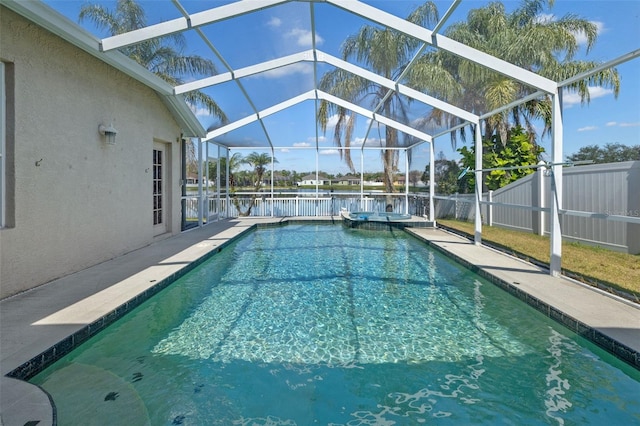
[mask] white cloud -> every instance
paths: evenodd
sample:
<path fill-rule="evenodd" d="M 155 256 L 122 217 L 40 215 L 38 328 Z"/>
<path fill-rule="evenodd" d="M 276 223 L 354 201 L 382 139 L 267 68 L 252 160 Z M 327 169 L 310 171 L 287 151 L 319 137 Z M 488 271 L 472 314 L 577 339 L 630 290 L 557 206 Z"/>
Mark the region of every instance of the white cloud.
<path fill-rule="evenodd" d="M 309 63 L 296 63 L 287 66 L 278 68 L 258 74 L 260 76 L 266 78 L 282 78 L 280 77 L 296 74 L 313 74 L 313 64 Z"/>
<path fill-rule="evenodd" d="M 319 153 L 321 155 L 337 155 L 339 154 L 339 150 L 335 149 L 322 149 L 324 150 L 320 150 Z"/>
<path fill-rule="evenodd" d="M 610 121 L 612 122 L 607 122 L 606 125 L 608 127 L 636 127 L 640 126 L 640 122 L 620 122 Z"/>
<path fill-rule="evenodd" d="M 536 17 L 536 22 L 543 24 L 552 22 L 557 21 L 557 17 L 552 14 L 541 14 Z M 579 45 L 585 45 L 587 42 L 587 38 L 585 33 L 581 31 L 577 31 L 572 33 L 576 39 L 576 40 Z M 590 23 L 595 25 L 598 36 L 606 31 L 604 23 L 599 21 L 590 21 Z"/>
<path fill-rule="evenodd" d="M 287 153 L 291 151 L 287 148 L 283 148 L 279 150 L 279 151 L 283 153 Z"/>
<path fill-rule="evenodd" d="M 384 144 L 384 138 L 381 142 L 381 139 L 377 138 L 368 138 L 365 144 L 364 138 L 355 138 L 351 143 L 352 146 L 361 146 L 364 144 L 367 146 L 372 146 L 379 147 Z"/>
<path fill-rule="evenodd" d="M 589 86 L 589 91 L 591 99 L 593 99 L 605 96 L 613 93 L 613 89 L 606 89 L 600 86 Z"/>
<path fill-rule="evenodd" d="M 562 99 L 564 107 L 570 107 L 577 104 L 581 104 L 581 99 L 579 94 L 575 92 L 569 92 L 565 89 Z M 613 93 L 613 89 L 607 89 L 600 86 L 589 86 L 588 88 L 591 101 L 595 99 L 609 95 Z"/>
<path fill-rule="evenodd" d="M 578 132 L 591 131 L 596 130 L 599 128 L 596 126 L 588 126 L 584 127 L 577 129 Z"/>
<path fill-rule="evenodd" d="M 283 21 L 279 18 L 277 17 L 273 17 L 267 22 L 267 26 L 274 28 L 277 28 L 281 26 L 282 22 Z"/>
<path fill-rule="evenodd" d="M 536 16 L 535 21 L 537 23 L 543 24 L 546 23 L 552 22 L 556 20 L 555 15 L 551 14 L 540 14 Z"/>
<path fill-rule="evenodd" d="M 619 126 L 622 127 L 636 127 L 640 126 L 640 122 L 635 122 L 629 123 L 625 122 L 623 123 L 619 123 Z"/>
<path fill-rule="evenodd" d="M 315 146 L 316 144 L 316 137 L 314 136 L 308 136 L 306 140 L 309 145 L 307 146 Z M 317 138 L 317 143 L 319 144 L 328 142 L 328 140 L 325 136 L 319 135 Z"/>
<path fill-rule="evenodd" d="M 328 118 L 326 128 L 328 129 L 334 129 L 338 121 L 339 117 L 337 114 L 335 114 Z"/>
<path fill-rule="evenodd" d="M 587 38 L 584 32 L 573 32 L 574 35 L 578 44 L 581 45 L 585 45 L 587 42 Z M 604 23 L 599 21 L 589 21 L 596 26 L 597 30 L 597 34 L 598 36 L 604 32 L 605 32 Z"/>
<path fill-rule="evenodd" d="M 305 48 L 309 48 L 313 46 L 314 36 L 313 32 L 310 29 L 297 27 L 293 24 L 285 25 L 288 20 L 284 20 L 274 16 L 265 24 L 281 37 L 282 41 L 287 45 L 294 44 Z M 325 43 L 323 38 L 316 30 L 315 37 L 315 43 L 317 47 Z"/>
<path fill-rule="evenodd" d="M 311 145 L 310 143 L 306 142 L 297 142 L 292 145 L 295 147 L 310 147 Z"/>
<path fill-rule="evenodd" d="M 189 105 L 189 106 L 191 110 L 196 116 L 197 117 L 210 117 L 211 115 L 207 109 L 206 108 L 198 107 L 194 105 Z"/>
<path fill-rule="evenodd" d="M 294 39 L 297 45 L 303 47 L 311 47 L 313 39 L 313 34 L 310 30 L 298 28 L 295 28 L 285 33 L 285 37 Z M 316 37 L 315 41 L 317 46 L 321 45 L 324 41 L 322 37 L 316 32 Z"/>

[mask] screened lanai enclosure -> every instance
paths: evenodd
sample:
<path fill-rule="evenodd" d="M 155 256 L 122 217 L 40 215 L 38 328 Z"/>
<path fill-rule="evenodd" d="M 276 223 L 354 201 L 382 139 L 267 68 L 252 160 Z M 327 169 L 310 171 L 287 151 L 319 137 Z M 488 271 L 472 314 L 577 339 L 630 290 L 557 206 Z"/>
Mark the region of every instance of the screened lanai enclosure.
<path fill-rule="evenodd" d="M 466 28 L 458 23 L 472 16 L 462 0 L 426 2 L 334 0 L 271 0 L 215 1 L 172 0 L 160 2 L 139 1 L 147 20 L 111 29 L 88 11 L 80 21 L 96 29 L 91 36 L 64 27 L 63 18 L 44 14 L 35 2 L 5 1 L 8 7 L 42 18 L 43 25 L 155 89 L 168 104 L 188 104 L 192 113 L 183 116 L 187 128 L 183 136 L 183 216 L 202 226 L 211 221 L 245 214 L 271 216 L 336 216 L 342 211 L 380 211 L 388 209 L 434 221 L 435 167 L 429 167 L 429 178 L 411 176 L 411 170 L 424 171 L 427 164 L 433 164 L 440 147 L 456 142 L 475 147 L 475 167 L 466 171 L 475 178 L 475 241 L 480 244 L 482 231 L 481 205 L 492 203 L 483 199 L 482 139 L 496 135 L 505 138 L 509 126 L 520 125 L 528 131 L 545 129 L 550 140 L 549 160 L 540 165 L 551 179 L 552 205 L 545 208 L 550 220 L 551 274 L 559 274 L 561 255 L 561 214 L 590 216 L 600 212 L 572 212 L 563 209 L 563 93 L 574 92 L 588 98 L 588 84 L 617 85 L 615 67 L 640 56 L 640 49 L 618 54 L 599 62 L 583 62 L 571 67 L 562 66 L 570 57 L 534 58 L 535 44 L 543 43 L 546 1 L 509 2 L 510 12 L 506 14 L 497 3 L 473 2 L 473 6 L 510 19 L 493 21 L 481 31 L 472 20 Z M 160 41 L 180 35 L 185 50 L 211 62 L 209 66 L 198 69 L 199 77 L 165 81 L 130 60 Z M 234 188 L 237 155 L 260 157 L 249 164 L 262 172 L 257 191 Z M 279 178 L 304 183 L 305 190 L 282 191 L 277 184 Z M 295 164 L 300 176 L 282 176 L 278 164 Z M 160 63 L 149 60 L 147 68 L 161 75 Z M 634 217 L 609 215 L 609 219 L 636 223 Z M 98 5 L 115 10 L 117 1 L 98 1 Z M 373 183 L 367 174 L 380 170 L 383 176 Z M 214 103 L 199 102 L 203 94 Z M 409 191 L 423 182 L 422 191 Z M 328 179 L 322 171 L 339 176 Z M 495 48 L 498 41 L 509 49 Z M 57 9 L 61 2 L 49 1 Z"/>

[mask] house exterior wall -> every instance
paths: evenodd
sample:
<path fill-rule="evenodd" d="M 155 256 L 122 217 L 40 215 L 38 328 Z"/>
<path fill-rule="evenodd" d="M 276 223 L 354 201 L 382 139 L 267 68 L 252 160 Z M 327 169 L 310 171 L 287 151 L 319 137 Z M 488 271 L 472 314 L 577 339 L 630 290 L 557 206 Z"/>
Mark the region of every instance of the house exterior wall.
<path fill-rule="evenodd" d="M 4 298 L 149 244 L 155 240 L 180 232 L 180 173 L 179 126 L 156 93 L 147 87 L 5 8 L 0 6 L 0 61 L 11 63 L 14 71 L 15 113 L 12 133 L 6 141 L 14 149 L 15 191 L 9 207 L 15 215 L 14 223 L 0 230 L 0 298 Z M 168 161 L 165 202 L 167 223 L 158 236 L 158 228 L 153 226 L 152 165 L 154 142 L 164 144 Z M 97 126 L 110 123 L 118 130 L 115 145 L 107 145 Z"/>

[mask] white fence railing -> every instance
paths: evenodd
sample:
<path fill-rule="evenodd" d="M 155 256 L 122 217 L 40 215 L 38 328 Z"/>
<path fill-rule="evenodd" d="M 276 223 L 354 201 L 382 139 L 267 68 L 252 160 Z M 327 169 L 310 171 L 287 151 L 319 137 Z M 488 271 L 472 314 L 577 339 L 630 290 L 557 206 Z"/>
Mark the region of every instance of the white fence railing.
<path fill-rule="evenodd" d="M 358 194 L 334 194 L 319 196 L 271 197 L 260 192 L 253 200 L 251 193 L 245 193 L 234 196 L 242 212 L 239 212 L 233 199 L 222 194 L 205 197 L 202 221 L 206 222 L 220 218 L 238 217 L 245 214 L 251 204 L 251 210 L 249 216 L 258 217 L 335 216 L 343 209 L 350 211 L 387 211 L 387 205 L 391 203 L 391 211 L 398 213 L 406 213 L 422 216 L 428 214 L 428 196 L 420 194 L 406 196 L 406 194 L 369 194 L 362 197 Z M 199 210 L 200 196 L 183 196 L 183 221 L 190 224 L 199 223 Z"/>

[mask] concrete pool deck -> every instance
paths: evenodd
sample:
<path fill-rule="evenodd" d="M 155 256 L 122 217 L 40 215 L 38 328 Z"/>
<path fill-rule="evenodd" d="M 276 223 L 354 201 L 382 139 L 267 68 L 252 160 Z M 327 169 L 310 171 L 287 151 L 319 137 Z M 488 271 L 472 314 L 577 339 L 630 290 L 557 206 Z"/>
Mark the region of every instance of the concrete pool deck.
<path fill-rule="evenodd" d="M 248 218 L 224 220 L 180 234 L 12 297 L 0 301 L 0 425 L 49 425 L 54 423 L 54 411 L 47 395 L 38 387 L 6 375 L 21 367 L 26 375 L 47 357 L 56 358 L 56 351 L 65 349 L 89 338 L 89 334 L 104 328 L 113 318 L 113 311 L 132 302 L 131 309 L 139 304 L 138 296 L 150 292 L 164 280 L 170 281 L 202 258 L 221 249 L 227 243 L 256 225 L 273 225 L 292 220 L 341 222 L 341 218 Z M 414 228 L 407 230 L 420 239 L 471 267 L 503 287 L 508 284 L 511 292 L 542 310 L 547 309 L 548 315 L 583 334 L 595 331 L 601 347 L 613 344 L 628 348 L 637 366 L 640 362 L 636 357 L 640 350 L 640 306 L 565 278 L 555 278 L 536 266 L 483 246 L 477 246 L 461 237 L 436 229 Z"/>

